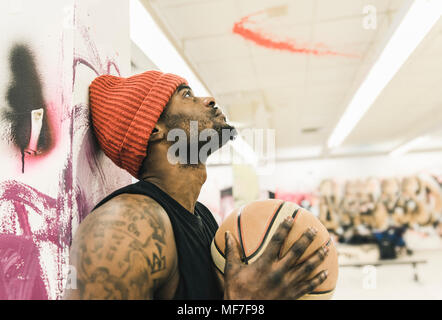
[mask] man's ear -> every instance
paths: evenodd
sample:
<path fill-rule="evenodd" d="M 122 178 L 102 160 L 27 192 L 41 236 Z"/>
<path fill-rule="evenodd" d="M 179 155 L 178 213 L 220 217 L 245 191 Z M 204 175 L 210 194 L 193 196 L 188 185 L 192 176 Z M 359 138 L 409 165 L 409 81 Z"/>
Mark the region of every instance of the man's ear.
<path fill-rule="evenodd" d="M 160 141 L 166 138 L 166 132 L 163 126 L 157 123 L 153 129 L 149 138 L 149 142 L 153 142 Z"/>

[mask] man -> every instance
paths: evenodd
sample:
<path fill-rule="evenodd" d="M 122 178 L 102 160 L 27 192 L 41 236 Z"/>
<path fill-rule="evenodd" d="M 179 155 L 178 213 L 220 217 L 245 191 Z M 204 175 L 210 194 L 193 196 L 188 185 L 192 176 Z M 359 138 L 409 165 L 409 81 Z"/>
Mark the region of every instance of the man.
<path fill-rule="evenodd" d="M 78 290 L 68 290 L 64 298 L 74 299 L 295 299 L 311 291 L 326 279 L 327 271 L 314 275 L 309 274 L 321 263 L 328 251 L 321 248 L 305 262 L 294 267 L 301 255 L 314 239 L 315 230 L 307 230 L 284 257 L 279 257 L 279 250 L 294 221 L 288 220 L 282 223 L 262 257 L 252 265 L 243 265 L 237 245 L 232 235 L 226 234 L 226 267 L 224 279 L 217 279 L 210 254 L 210 243 L 218 227 L 209 210 L 197 200 L 201 188 L 206 178 L 206 168 L 204 162 L 186 163 L 194 154 L 183 152 L 177 156 L 178 162 L 169 160 L 176 154 L 170 150 L 175 141 L 167 141 L 168 134 L 175 129 L 186 133 L 186 149 L 196 151 L 190 142 L 192 137 L 192 122 L 197 124 L 199 134 L 206 128 L 218 134 L 225 130 L 235 131 L 226 122 L 226 118 L 216 106 L 214 98 L 196 98 L 186 80 L 173 74 L 166 74 L 156 71 L 147 72 L 127 78 L 104 75 L 94 80 L 90 87 L 90 105 L 94 132 L 103 151 L 120 167 L 126 170 L 141 181 L 118 190 L 101 201 L 79 226 L 72 243 L 70 262 L 77 269 Z M 220 143 L 226 143 L 229 139 L 220 139 Z M 203 147 L 198 143 L 197 152 Z"/>
<path fill-rule="evenodd" d="M 337 186 L 335 182 L 330 179 L 327 179 L 322 181 L 319 187 L 320 200 L 319 205 L 319 219 L 322 223 L 326 227 L 328 231 L 334 235 L 338 235 L 339 223 L 339 218 L 338 213 L 339 205 L 339 196 L 337 190 Z"/>
<path fill-rule="evenodd" d="M 420 180 L 417 176 L 404 177 L 401 184 L 401 194 L 398 201 L 398 206 L 402 212 L 402 224 L 407 225 L 410 227 L 419 226 L 423 226 L 431 223 L 432 218 L 431 213 L 428 209 L 425 202 L 426 198 L 425 191 Z"/>

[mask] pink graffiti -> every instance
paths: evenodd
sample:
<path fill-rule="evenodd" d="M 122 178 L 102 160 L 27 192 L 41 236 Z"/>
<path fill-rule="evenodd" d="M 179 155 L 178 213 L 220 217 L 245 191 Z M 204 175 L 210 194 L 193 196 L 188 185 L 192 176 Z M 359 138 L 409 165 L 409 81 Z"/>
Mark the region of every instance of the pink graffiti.
<path fill-rule="evenodd" d="M 284 41 L 275 39 L 278 37 L 274 35 L 267 35 L 260 31 L 251 29 L 246 26 L 246 24 L 255 24 L 257 23 L 250 18 L 265 14 L 265 11 L 260 11 L 241 18 L 239 22 L 234 23 L 232 32 L 241 36 L 245 39 L 263 47 L 276 50 L 286 51 L 299 54 L 303 54 L 319 56 L 339 56 L 351 58 L 355 58 L 359 57 L 358 55 L 339 52 L 331 50 L 323 43 L 310 46 L 303 46 L 296 43 L 296 40 L 290 39 Z"/>
<path fill-rule="evenodd" d="M 46 300 L 48 298 L 44 284 L 40 276 L 41 272 L 41 268 L 38 260 L 39 252 L 33 241 L 29 237 L 10 235 L 0 235 L 0 300 L 15 300 L 19 299 Z"/>
<path fill-rule="evenodd" d="M 41 267 L 39 261 L 39 250 L 37 244 L 43 241 L 49 241 L 59 246 L 61 246 L 57 232 L 58 221 L 51 219 L 51 215 L 47 214 L 56 208 L 56 200 L 43 194 L 35 189 L 19 182 L 15 181 L 7 181 L 0 184 L 0 204 L 9 208 L 9 214 L 17 216 L 19 225 L 21 230 L 22 235 L 4 234 L 0 235 L 0 299 L 47 299 L 47 293 L 41 275 Z M 33 233 L 28 218 L 28 211 L 27 207 L 32 210 L 45 220 L 46 223 L 43 232 Z"/>
<path fill-rule="evenodd" d="M 78 65 L 84 65 L 90 69 L 98 76 L 104 74 L 110 74 L 112 71 L 112 66 L 118 75 L 120 75 L 119 69 L 116 63 L 113 59 L 106 58 L 104 64 L 101 60 L 99 52 L 94 42 L 90 38 L 89 32 L 85 26 L 79 26 L 78 29 L 86 45 L 87 49 L 87 57 L 77 53 L 74 48 L 73 71 L 73 84 L 75 83 L 76 75 L 76 69 Z"/>
<path fill-rule="evenodd" d="M 14 221 L 14 216 L 18 220 L 19 230 L 12 228 L 15 234 L 0 234 L 0 296 L 4 299 L 49 299 L 43 279 L 44 275 L 39 261 L 40 255 L 39 245 L 45 242 L 53 243 L 60 251 L 70 245 L 71 239 L 71 220 L 62 219 L 64 213 L 72 216 L 72 147 L 67 158 L 67 162 L 59 180 L 59 191 L 56 199 L 45 194 L 30 186 L 14 180 L 10 180 L 0 183 L 0 204 L 6 212 L 9 217 L 8 221 Z M 30 210 L 39 216 L 43 223 L 43 227 L 37 232 L 33 232 L 28 217 Z M 57 255 L 57 279 L 63 279 L 61 267 L 63 262 L 61 256 Z M 61 282 L 59 282 L 59 288 L 61 292 Z"/>

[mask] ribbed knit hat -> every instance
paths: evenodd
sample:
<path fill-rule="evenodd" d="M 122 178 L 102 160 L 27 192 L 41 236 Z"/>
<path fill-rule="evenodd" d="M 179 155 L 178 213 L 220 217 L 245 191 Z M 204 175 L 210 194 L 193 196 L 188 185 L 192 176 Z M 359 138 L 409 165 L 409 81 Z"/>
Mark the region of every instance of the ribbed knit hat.
<path fill-rule="evenodd" d="M 100 145 L 105 154 L 118 166 L 126 170 L 134 177 L 139 179 L 139 172 L 143 161 L 147 154 L 147 146 L 150 135 L 164 108 L 177 88 L 181 84 L 187 84 L 186 80 L 174 74 L 168 74 L 157 71 L 149 71 L 126 78 L 109 75 L 102 75 L 93 80 L 89 88 L 89 98 L 93 129 Z"/>

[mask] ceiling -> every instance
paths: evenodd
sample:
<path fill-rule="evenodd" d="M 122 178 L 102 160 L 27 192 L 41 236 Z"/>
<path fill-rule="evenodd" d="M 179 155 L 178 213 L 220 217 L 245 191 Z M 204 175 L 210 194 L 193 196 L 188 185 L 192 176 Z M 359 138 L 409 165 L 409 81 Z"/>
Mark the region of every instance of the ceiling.
<path fill-rule="evenodd" d="M 298 150 L 315 150 L 315 158 L 327 155 L 352 154 L 356 155 L 387 152 L 406 141 L 423 134 L 429 134 L 433 137 L 420 149 L 442 149 L 442 66 L 442 18 L 435 26 L 392 80 L 341 146 L 328 152 L 325 147 L 327 140 L 354 93 L 364 78 L 384 44 L 396 14 L 406 4 L 406 0 L 169 0 L 141 0 L 228 115 L 230 120 L 240 124 L 244 127 L 276 129 L 276 145 L 279 157 L 296 157 Z M 370 29 L 362 27 L 369 17 L 363 10 L 368 4 L 376 8 L 376 28 Z"/>

